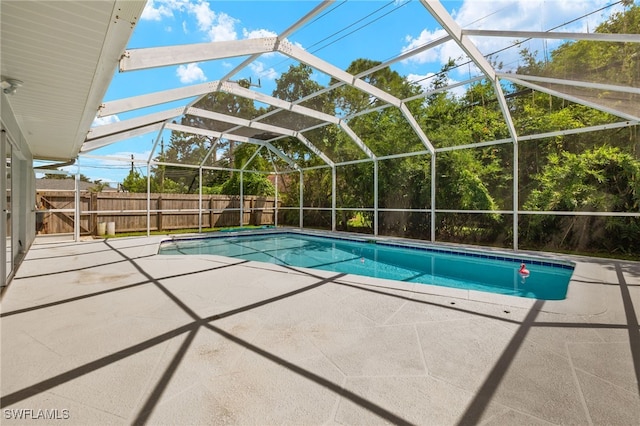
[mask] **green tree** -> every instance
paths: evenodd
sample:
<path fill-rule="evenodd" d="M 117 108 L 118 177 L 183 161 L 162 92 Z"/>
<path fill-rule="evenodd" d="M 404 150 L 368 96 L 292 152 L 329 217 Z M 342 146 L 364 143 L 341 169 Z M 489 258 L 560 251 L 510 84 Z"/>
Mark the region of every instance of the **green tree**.
<path fill-rule="evenodd" d="M 376 156 L 382 156 L 426 149 L 400 109 L 396 107 L 378 109 L 384 102 L 359 89 L 344 84 L 331 92 L 331 98 L 337 113 L 349 117 L 348 124 L 355 133 Z M 370 208 L 374 206 L 374 170 L 371 162 L 339 167 L 337 175 L 337 194 L 338 204 L 347 207 L 355 208 L 359 207 Z M 410 83 L 398 73 L 386 67 L 365 75 L 362 74 L 382 63 L 366 59 L 357 59 L 351 63 L 346 71 L 353 75 L 362 75 L 361 79 L 371 85 L 402 100 L 420 93 L 419 87 Z M 416 168 L 409 163 L 405 171 L 413 173 L 411 176 L 389 173 L 389 169 L 382 165 L 378 183 L 378 191 L 380 202 L 383 206 L 402 200 L 402 204 L 394 207 L 404 207 L 416 200 L 410 194 L 413 190 L 407 186 L 398 184 L 400 179 L 410 183 L 415 176 L 424 176 L 420 161 L 415 159 Z M 340 161 L 364 158 L 364 154 L 347 134 L 339 132 L 331 143 L 335 153 L 340 155 Z M 381 222 L 384 229 L 405 229 L 408 222 L 408 213 L 399 215 L 384 215 Z M 362 211 L 361 215 L 366 223 L 373 223 L 372 212 Z M 339 223 L 346 226 L 350 212 L 343 211 Z M 421 103 L 411 104 L 414 114 L 420 114 Z M 402 187 L 406 191 L 403 195 L 396 192 Z M 334 79 L 330 84 L 338 84 Z"/>
<path fill-rule="evenodd" d="M 141 176 L 139 172 L 133 169 L 128 175 L 122 182 L 122 189 L 127 192 L 138 193 L 147 193 L 147 177 Z M 152 184 L 151 192 L 156 192 L 156 188 Z"/>
<path fill-rule="evenodd" d="M 521 50 L 522 62 L 516 73 L 635 86 L 640 85 L 640 62 L 636 59 L 640 53 L 640 47 L 635 43 L 607 43 L 582 40 L 583 41 L 565 43 L 552 52 L 549 62 L 536 60 L 536 53 L 525 49 Z M 585 106 L 519 86 L 514 86 L 509 102 L 517 134 L 526 135 L 568 129 L 575 129 L 620 121 L 619 117 Z M 629 152 L 639 152 L 640 146 L 637 129 L 631 127 L 620 130 L 609 130 L 556 137 L 521 143 L 519 151 L 520 167 L 520 199 L 524 200 L 540 183 L 532 178 L 542 172 L 551 155 L 565 150 L 576 154 L 608 144 L 614 144 Z M 637 104 L 632 95 L 619 92 L 606 92 L 567 86 L 552 85 L 551 88 L 624 112 L 637 111 Z M 596 32 L 604 33 L 617 32 L 636 33 L 640 28 L 640 8 L 628 3 L 628 9 L 622 13 L 616 13 L 596 28 Z"/>
<path fill-rule="evenodd" d="M 440 152 L 436 154 L 436 208 L 441 209 L 470 210 L 497 210 L 509 203 L 511 188 L 511 154 L 501 146 Z M 449 147 L 470 144 L 485 140 L 494 140 L 509 137 L 501 111 L 498 106 L 493 85 L 484 81 L 471 85 L 461 97 L 444 91 L 437 91 L 426 98 L 423 112 L 416 115 L 425 132 L 436 148 Z M 507 236 L 501 234 L 502 216 L 495 214 L 476 215 L 452 213 L 437 214 L 436 229 L 438 239 L 449 241 L 488 244 L 503 244 Z M 432 91 L 446 86 L 448 79 L 447 74 L 456 64 L 451 59 L 432 82 L 428 90 Z"/>
<path fill-rule="evenodd" d="M 545 74 L 571 79 L 596 82 L 611 83 L 636 87 L 640 86 L 640 65 L 638 58 L 640 47 L 637 43 L 601 43 L 582 40 L 575 42 L 566 42 L 552 52 L 552 59 L 545 70 Z M 631 5 L 624 11 L 613 14 L 607 20 L 596 27 L 595 33 L 626 33 L 637 34 L 640 30 L 640 6 Z"/>
<path fill-rule="evenodd" d="M 156 159 L 167 163 L 227 167 L 234 164 L 235 143 L 229 140 L 181 132 L 173 130 L 168 147 Z M 222 92 L 214 92 L 208 94 L 194 104 L 194 108 L 220 113 L 231 116 L 252 119 L 261 113 L 256 109 L 252 100 Z M 199 188 L 199 169 L 174 166 L 158 166 L 154 171 L 154 179 L 163 191 L 178 191 L 188 193 L 197 193 Z M 192 127 L 223 132 L 235 126 L 223 121 L 187 114 L 181 119 L 180 124 Z M 210 191 L 215 187 L 219 187 L 230 177 L 230 173 L 217 170 L 203 169 L 203 185 Z M 248 87 L 248 81 L 240 81 L 241 86 Z"/>
<path fill-rule="evenodd" d="M 532 191 L 524 206 L 526 210 L 543 211 L 577 211 L 630 212 L 640 210 L 640 162 L 618 148 L 602 146 L 579 154 L 564 152 L 549 155 L 549 160 L 542 172 L 534 177 L 540 184 L 538 188 Z M 524 241 L 535 246 L 541 246 L 548 249 L 557 249 L 600 250 L 630 252 L 640 253 L 640 219 L 631 217 L 555 216 L 533 215 L 527 219 L 523 226 Z"/>
<path fill-rule="evenodd" d="M 246 172 L 242 173 L 243 195 L 252 195 L 271 196 L 275 194 L 275 188 L 264 173 Z M 255 146 L 247 144 L 243 144 L 236 149 L 235 158 L 235 169 L 241 169 L 253 155 L 258 148 Z M 221 194 L 236 195 L 240 195 L 240 172 L 233 172 L 231 178 L 224 183 L 221 190 Z M 257 155 L 250 164 L 250 169 L 257 170 L 269 170 L 269 164 L 267 160 L 261 156 Z"/>
<path fill-rule="evenodd" d="M 313 69 L 305 64 L 293 65 L 276 80 L 276 87 L 273 92 L 274 97 L 291 102 L 296 102 L 322 89 L 321 85 L 312 79 Z M 305 172 L 304 181 L 304 190 L 305 206 L 324 207 L 330 206 L 331 194 L 331 186 L 330 173 L 325 169 L 315 169 Z M 324 161 L 301 143 L 297 138 L 288 137 L 273 141 L 273 145 L 279 149 L 301 167 L 309 167 L 323 165 Z M 302 131 L 319 123 L 316 119 L 285 111 L 270 116 L 267 123 L 295 130 Z M 335 139 L 336 130 L 335 126 L 325 126 L 303 132 L 303 136 L 318 148 L 322 150 L 331 158 L 333 156 L 330 150 L 326 149 Z M 281 180 L 284 184 L 285 190 L 282 195 L 283 202 L 290 206 L 299 206 L 299 196 L 300 182 L 298 173 L 284 175 Z M 305 101 L 301 105 L 315 110 L 333 115 L 334 109 L 327 94 L 321 94 Z M 327 226 L 326 216 L 310 210 L 306 212 L 305 223 L 309 226 Z M 298 217 L 296 212 L 291 210 L 283 212 L 285 223 L 297 223 Z"/>

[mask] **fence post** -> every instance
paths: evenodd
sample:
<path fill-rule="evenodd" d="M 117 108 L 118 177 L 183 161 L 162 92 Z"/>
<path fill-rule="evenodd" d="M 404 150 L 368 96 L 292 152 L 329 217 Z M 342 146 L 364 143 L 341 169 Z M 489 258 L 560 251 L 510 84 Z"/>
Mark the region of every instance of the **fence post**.
<path fill-rule="evenodd" d="M 90 204 L 89 208 L 92 212 L 90 216 L 90 222 L 89 226 L 91 234 L 97 234 L 97 230 L 98 212 L 97 214 L 98 207 L 98 203 L 97 199 L 98 193 L 90 193 Z"/>
<path fill-rule="evenodd" d="M 256 208 L 255 196 L 254 196 L 250 198 L 250 203 L 249 207 L 250 211 L 250 219 L 249 224 L 254 226 L 259 225 L 257 221 L 255 208 Z"/>
<path fill-rule="evenodd" d="M 211 194 L 209 197 L 209 228 L 213 228 L 214 226 L 214 213 L 213 209 L 214 205 L 213 197 Z"/>
<path fill-rule="evenodd" d="M 163 223 L 162 206 L 162 197 L 159 193 L 158 195 L 157 206 L 158 213 L 157 211 L 157 228 L 158 232 L 163 230 L 162 225 L 163 227 L 162 221 Z"/>

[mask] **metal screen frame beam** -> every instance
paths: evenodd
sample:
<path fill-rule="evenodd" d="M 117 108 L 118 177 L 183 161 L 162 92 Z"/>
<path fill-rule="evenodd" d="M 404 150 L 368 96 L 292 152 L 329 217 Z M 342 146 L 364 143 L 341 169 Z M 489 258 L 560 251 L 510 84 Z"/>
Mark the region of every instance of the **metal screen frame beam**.
<path fill-rule="evenodd" d="M 174 108 L 162 111 L 130 119 L 91 128 L 88 133 L 85 141 L 89 141 L 106 136 L 112 135 L 157 123 L 161 123 L 180 116 L 184 114 L 184 108 Z"/>
<path fill-rule="evenodd" d="M 517 84 L 554 96 L 601 111 L 632 121 L 640 121 L 640 114 L 637 116 L 632 115 L 589 101 L 551 89 L 539 85 L 531 82 L 511 77 L 505 77 L 505 79 Z"/>
<path fill-rule="evenodd" d="M 434 152 L 431 157 L 431 187 L 430 220 L 430 234 L 431 242 L 436 242 L 436 155 Z"/>
<path fill-rule="evenodd" d="M 299 166 L 283 153 L 272 145 L 271 143 L 262 140 L 226 133 L 204 129 L 197 128 L 174 123 L 167 123 L 165 126 L 166 129 L 199 135 L 222 139 L 232 140 L 237 142 L 250 143 L 267 147 L 271 151 L 293 168 L 298 170 Z M 199 165 L 195 167 L 201 167 Z"/>
<path fill-rule="evenodd" d="M 123 55 L 119 62 L 119 71 L 124 72 L 169 66 L 189 63 L 206 61 L 266 53 L 273 52 L 278 41 L 277 37 L 258 38 L 180 45 L 125 50 Z"/>
<path fill-rule="evenodd" d="M 154 92 L 147 94 L 124 98 L 104 103 L 99 107 L 97 116 L 102 117 L 165 103 L 216 92 L 219 87 L 221 82 L 217 80 L 210 82 Z"/>
<path fill-rule="evenodd" d="M 295 23 L 277 36 L 278 41 L 283 39 L 294 32 L 305 24 L 315 16 L 332 4 L 336 0 L 325 0 L 318 5 Z M 236 74 L 258 58 L 262 54 L 257 53 L 252 55 L 224 76 L 221 80 L 223 81 L 227 81 Z"/>
<path fill-rule="evenodd" d="M 200 165 L 201 167 L 205 165 L 206 162 L 211 155 L 213 151 L 217 148 L 219 140 L 219 138 L 215 138 L 215 142 L 214 142 L 209 150 L 203 159 L 200 163 Z"/>
<path fill-rule="evenodd" d="M 165 124 L 164 122 L 161 128 L 158 132 L 152 148 L 149 154 L 148 161 L 152 161 L 154 152 L 155 152 L 156 148 L 162 137 L 162 133 L 164 130 L 166 122 Z"/>
<path fill-rule="evenodd" d="M 245 163 L 245 164 L 241 166 L 240 170 L 243 171 L 245 171 L 247 166 L 251 163 L 256 156 L 257 156 L 264 146 L 260 146 L 251 156 Z"/>
<path fill-rule="evenodd" d="M 334 162 L 326 156 L 323 151 L 320 150 L 314 145 L 304 136 L 300 133 L 296 134 L 297 139 L 301 141 L 307 148 L 315 154 L 319 156 L 327 165 L 332 166 L 334 165 Z"/>
<path fill-rule="evenodd" d="M 623 86 L 601 83 L 562 79 L 529 75 L 501 73 L 497 73 L 498 76 L 507 80 L 511 77 L 521 80 L 546 83 L 586 88 L 591 89 L 596 89 L 606 91 L 613 91 L 627 93 L 640 94 L 640 88 L 629 86 Z"/>
<path fill-rule="evenodd" d="M 186 114 L 233 124 L 244 127 L 252 128 L 271 132 L 286 136 L 297 137 L 297 131 L 290 129 L 263 123 L 238 117 L 193 107 L 189 107 L 186 111 Z"/>
<path fill-rule="evenodd" d="M 376 157 L 374 153 L 367 146 L 348 125 L 346 121 L 340 120 L 339 126 L 356 144 L 370 159 L 375 159 Z"/>
<path fill-rule="evenodd" d="M 472 41 L 467 36 L 463 34 L 461 27 L 456 23 L 439 1 L 433 0 L 419 0 L 423 5 L 440 24 L 459 46 L 487 77 L 493 84 L 498 102 L 510 134 L 513 139 L 514 143 L 517 143 L 517 133 L 514 126 L 504 94 L 495 70 L 482 54 Z"/>
<path fill-rule="evenodd" d="M 165 123 L 161 122 L 146 126 L 137 128 L 108 136 L 87 141 L 82 145 L 80 153 L 86 153 L 105 146 L 133 137 L 160 131 L 163 127 Z"/>
<path fill-rule="evenodd" d="M 497 37 L 502 37 L 520 39 L 538 38 L 543 39 L 578 40 L 582 40 L 606 42 L 640 43 L 640 34 L 626 34 L 604 33 L 588 33 L 540 31 L 522 31 L 500 30 L 464 29 L 460 32 L 464 36 Z"/>
<path fill-rule="evenodd" d="M 417 99 L 424 98 L 433 94 L 448 91 L 456 88 L 462 86 L 473 83 L 479 81 L 483 80 L 487 77 L 483 75 L 482 76 L 478 76 L 462 81 L 449 85 L 438 88 L 431 90 L 425 91 L 417 95 L 404 99 L 403 98 L 403 102 L 406 103 Z"/>
<path fill-rule="evenodd" d="M 399 108 L 402 101 L 394 96 L 325 61 L 315 56 L 287 41 L 283 40 L 277 45 L 277 51 L 291 58 L 304 63 L 322 72 L 364 92 Z"/>
<path fill-rule="evenodd" d="M 377 158 L 374 162 L 374 221 L 374 235 L 377 236 L 378 234 L 378 229 L 379 225 L 378 221 L 379 209 L 379 202 L 378 198 L 379 194 L 379 166 Z"/>
<path fill-rule="evenodd" d="M 142 108 L 208 93 L 218 92 L 222 84 L 219 80 L 207 83 L 176 89 L 172 89 L 124 99 L 103 104 L 100 109 L 100 114 L 105 116 L 136 109 Z M 299 132 L 293 130 L 266 124 L 253 120 L 249 120 L 200 109 L 188 105 L 184 110 L 180 109 L 184 114 L 189 114 L 253 128 L 269 131 L 283 135 L 299 138 Z M 288 110 L 323 121 L 333 118 L 332 122 L 337 125 L 340 120 L 330 115 L 319 116 L 312 110 L 302 107 L 293 108 L 293 104 L 284 101 L 278 102 L 277 98 L 261 99 L 261 95 L 248 89 L 244 91 L 236 89 L 245 89 L 235 83 L 237 87 L 232 89 L 227 83 L 223 91 L 247 98 L 247 91 L 255 95 L 248 98 L 269 104 L 278 104 Z M 135 132 L 111 139 L 104 146 L 110 143 L 149 132 L 148 130 L 143 133 Z M 302 142 L 312 151 L 317 154 L 321 152 L 306 139 Z M 329 159 L 322 154 L 324 162 Z"/>
<path fill-rule="evenodd" d="M 336 166 L 332 166 L 332 195 L 331 204 L 332 202 L 331 211 L 331 230 L 335 232 L 336 230 L 336 207 L 337 201 L 336 203 L 337 193 L 337 183 Z"/>
<path fill-rule="evenodd" d="M 340 120 L 339 118 L 313 109 L 302 106 L 248 89 L 244 88 L 237 83 L 229 82 L 224 82 L 220 87 L 219 91 L 235 95 L 276 107 L 316 119 L 334 124 L 338 124 Z"/>
<path fill-rule="evenodd" d="M 403 115 L 426 148 L 432 152 L 434 148 L 422 130 L 409 110 L 400 99 L 366 82 L 358 77 L 351 74 L 313 55 L 285 40 L 284 40 L 276 46 L 278 51 L 313 68 L 323 72 L 336 79 L 350 86 L 358 89 L 387 103 L 400 109 Z M 370 156 L 372 159 L 376 156 Z M 367 151 L 370 151 L 367 146 Z"/>
<path fill-rule="evenodd" d="M 401 112 L 407 121 L 410 126 L 418 136 L 422 143 L 427 149 L 430 153 L 434 153 L 435 149 L 434 147 L 422 129 L 419 125 L 410 111 L 404 102 L 402 102 L 399 108 Z"/>
<path fill-rule="evenodd" d="M 375 156 L 369 149 L 351 129 L 345 121 L 331 115 L 298 105 L 250 90 L 242 87 L 236 83 L 225 82 L 219 90 L 257 101 L 306 116 L 332 124 L 338 125 L 371 159 Z"/>

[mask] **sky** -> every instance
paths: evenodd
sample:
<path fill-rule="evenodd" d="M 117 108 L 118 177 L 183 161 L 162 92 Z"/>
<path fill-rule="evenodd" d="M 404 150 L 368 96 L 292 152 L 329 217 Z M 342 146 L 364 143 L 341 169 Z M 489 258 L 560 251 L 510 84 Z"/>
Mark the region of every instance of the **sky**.
<path fill-rule="evenodd" d="M 320 13 L 310 22 L 288 37 L 288 41 L 345 71 L 353 60 L 360 58 L 385 61 L 445 35 L 445 31 L 418 1 L 398 0 L 384 1 L 338 0 Z M 318 5 L 319 1 L 301 0 L 224 1 L 206 0 L 149 0 L 128 44 L 128 49 L 225 41 L 277 36 Z M 547 31 L 589 32 L 613 13 L 623 9 L 612 0 L 461 0 L 442 2 L 459 26 L 470 29 Z M 221 79 L 246 58 L 241 57 L 128 72 L 116 72 L 103 101 L 108 101 Z M 454 42 L 449 42 L 392 65 L 392 69 L 418 84 L 428 86 L 430 78 L 451 58 L 464 63 L 464 54 Z M 251 78 L 255 90 L 271 95 L 278 77 L 297 62 L 279 53 L 269 53 L 263 55 L 229 79 L 234 80 Z M 133 154 L 138 170 L 146 174 L 145 163 L 150 156 L 157 134 L 151 133 L 91 151 L 91 155 L 130 159 Z M 81 173 L 93 180 L 108 182 L 121 182 L 129 172 L 132 163 L 80 156 Z M 531 40 L 520 46 L 508 48 L 492 58 L 497 62 L 502 62 L 505 70 L 516 69 L 519 63 L 519 50 L 524 47 L 542 57 L 562 42 L 557 40 Z M 95 119 L 94 127 L 184 105 L 185 101 Z M 515 45 L 516 40 L 504 38 L 472 37 L 484 55 Z M 450 84 L 478 75 L 478 70 L 472 64 L 456 68 L 448 76 Z M 311 78 L 326 86 L 331 77 L 316 70 Z M 171 134 L 166 130 L 162 136 L 167 143 Z"/>

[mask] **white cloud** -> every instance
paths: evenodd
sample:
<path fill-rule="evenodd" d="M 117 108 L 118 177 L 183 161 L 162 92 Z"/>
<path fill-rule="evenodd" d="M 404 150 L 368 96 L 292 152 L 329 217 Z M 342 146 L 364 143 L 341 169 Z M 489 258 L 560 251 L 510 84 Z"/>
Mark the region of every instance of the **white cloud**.
<path fill-rule="evenodd" d="M 203 0 L 149 0 L 142 14 L 142 19 L 159 21 L 165 18 L 173 18 L 181 13 L 185 13 L 195 18 L 198 31 L 204 33 L 209 41 L 226 41 L 235 40 L 239 38 L 238 30 L 235 29 L 241 21 L 223 12 L 217 12 L 211 8 L 211 2 Z M 268 29 L 260 29 L 254 30 L 242 29 L 241 36 L 245 38 L 252 38 L 273 37 L 278 34 Z M 182 21 L 182 29 L 184 33 L 188 33 L 188 22 Z"/>
<path fill-rule="evenodd" d="M 108 115 L 110 116 L 100 117 L 96 117 L 93 122 L 91 126 L 93 127 L 98 126 L 100 126 L 117 122 L 121 121 L 117 115 Z"/>
<path fill-rule="evenodd" d="M 446 63 L 450 58 L 455 59 L 463 55 L 463 52 L 454 41 L 449 41 L 415 55 L 404 61 L 406 63 L 416 63 L 421 64 L 425 63 L 438 62 L 442 64 Z M 416 37 L 407 36 L 405 40 L 408 44 L 401 49 L 402 54 L 421 47 L 431 42 L 445 37 L 447 34 L 444 30 L 440 29 L 432 32 L 425 29 Z"/>
<path fill-rule="evenodd" d="M 239 21 L 224 13 L 217 13 L 211 9 L 209 1 L 171 0 L 149 0 L 142 14 L 141 19 L 160 21 L 165 18 L 173 18 L 176 12 L 189 14 L 195 18 L 198 30 L 206 34 L 210 41 L 232 40 L 237 39 L 237 34 L 235 30 L 235 26 Z M 187 34 L 187 23 L 183 20 L 182 27 L 183 31 Z"/>
<path fill-rule="evenodd" d="M 177 69 L 176 74 L 179 78 L 181 82 L 186 84 L 191 83 L 197 81 L 206 81 L 207 79 L 202 69 L 198 65 L 197 63 L 192 63 L 185 65 L 180 65 Z"/>
<path fill-rule="evenodd" d="M 215 18 L 212 25 L 207 32 L 209 40 L 213 42 L 218 41 L 228 41 L 237 39 L 237 34 L 235 30 L 235 25 L 240 22 L 240 21 L 224 13 L 219 13 Z"/>
<path fill-rule="evenodd" d="M 416 84 L 420 86 L 424 92 L 431 90 L 431 84 L 435 75 L 436 74 L 430 72 L 425 75 L 411 74 L 406 75 L 407 80 Z M 448 90 L 448 93 L 455 95 L 457 97 L 463 96 L 466 92 L 466 86 L 459 86 L 452 89 Z M 446 83 L 448 87 L 455 84 L 459 81 L 449 78 L 448 78 Z"/>
<path fill-rule="evenodd" d="M 420 86 L 423 91 L 428 91 L 431 83 L 432 77 L 436 74 L 431 72 L 424 75 L 413 74 L 409 74 L 405 77 L 409 82 L 414 83 Z"/>
<path fill-rule="evenodd" d="M 594 11 L 610 3 L 608 0 L 585 0 L 577 1 L 555 0 L 528 0 L 524 1 L 502 0 L 494 0 L 490 2 L 465 0 L 460 9 L 453 14 L 454 18 L 463 28 L 544 31 L 558 26 Z M 612 12 L 621 9 L 614 7 L 601 12 L 593 14 L 586 18 L 568 24 L 558 29 L 560 31 L 574 31 L 581 32 L 586 31 L 587 26 L 592 30 Z"/>
<path fill-rule="evenodd" d="M 559 26 L 555 31 L 578 32 L 593 31 L 598 24 L 606 19 L 615 11 L 619 11 L 621 6 L 612 7 L 575 22 L 560 26 L 611 3 L 607 0 L 583 0 L 579 1 L 553 0 L 528 0 L 524 1 L 502 0 L 483 1 L 475 0 L 464 0 L 458 9 L 452 12 L 453 19 L 464 28 L 469 29 L 535 31 L 546 31 Z M 504 63 L 506 70 L 518 67 L 519 51 L 524 47 L 541 55 L 561 44 L 562 40 L 550 40 L 534 39 L 519 47 L 517 46 L 497 53 L 492 59 Z M 404 61 L 405 64 L 424 64 L 429 63 L 443 65 L 449 58 L 458 59 L 463 53 L 454 42 L 450 41 Z M 512 45 L 516 40 L 505 37 L 470 37 L 482 54 L 487 55 Z M 419 35 L 407 35 L 402 54 L 445 35 L 444 30 L 424 28 Z M 461 77 L 468 77 L 469 70 L 465 67 L 457 69 Z"/>
<path fill-rule="evenodd" d="M 262 29 L 254 30 L 250 31 L 246 29 L 243 29 L 243 37 L 247 39 L 261 38 L 272 37 L 276 37 L 277 33 L 274 32 L 266 29 Z"/>
<path fill-rule="evenodd" d="M 541 0 L 532 0 L 515 2 L 504 0 L 497 0 L 491 3 L 491 7 L 487 9 L 487 3 L 466 0 L 454 19 L 466 28 L 495 30 L 544 31 L 552 30 L 566 32 L 591 32 L 615 10 L 620 10 L 619 6 L 606 9 L 602 12 L 594 13 L 585 18 L 570 22 L 582 16 L 590 13 L 610 3 L 606 0 L 583 0 L 579 1 Z M 546 40 L 537 38 L 526 42 L 522 45 L 513 47 L 498 53 L 493 59 L 504 63 L 506 70 L 514 69 L 518 66 L 520 57 L 519 52 L 522 48 L 526 48 L 533 53 L 537 51 L 540 59 L 547 52 L 552 50 L 561 44 L 562 40 Z M 507 38 L 472 37 L 472 39 L 484 55 L 489 54 L 513 45 L 517 40 Z"/>
<path fill-rule="evenodd" d="M 269 80 L 273 80 L 277 78 L 279 74 L 272 68 L 265 69 L 264 63 L 257 61 L 253 61 L 249 66 L 249 67 L 257 77 L 262 78 Z"/>
<path fill-rule="evenodd" d="M 208 1 L 195 4 L 190 4 L 189 11 L 195 15 L 198 25 L 199 30 L 205 32 L 212 26 L 215 19 L 216 15 L 214 11 L 210 9 Z"/>
<path fill-rule="evenodd" d="M 170 6 L 167 5 L 160 1 L 159 0 L 156 4 L 156 0 L 149 0 L 145 6 L 140 18 L 143 20 L 152 20 L 159 21 L 166 17 L 172 17 L 173 13 Z"/>

